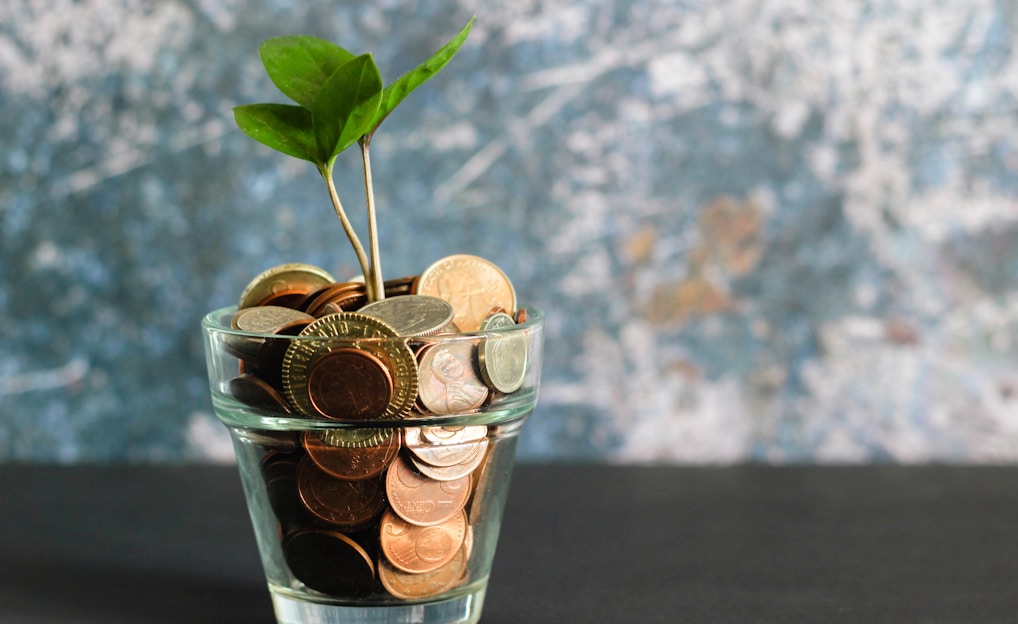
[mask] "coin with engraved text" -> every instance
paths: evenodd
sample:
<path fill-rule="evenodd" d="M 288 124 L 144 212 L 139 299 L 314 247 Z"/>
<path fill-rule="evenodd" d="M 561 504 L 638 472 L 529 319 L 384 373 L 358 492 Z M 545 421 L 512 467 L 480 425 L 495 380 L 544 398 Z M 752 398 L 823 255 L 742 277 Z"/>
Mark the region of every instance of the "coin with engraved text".
<path fill-rule="evenodd" d="M 382 552 L 391 564 L 402 571 L 416 574 L 433 571 L 452 560 L 461 549 L 465 538 L 467 525 L 465 514 L 461 511 L 442 524 L 429 526 L 419 526 L 408 523 L 391 510 L 385 510 L 380 524 L 379 541 Z"/>
<path fill-rule="evenodd" d="M 423 271 L 414 284 L 414 293 L 433 296 L 449 301 L 454 311 L 454 322 L 460 331 L 473 332 L 479 330 L 481 322 L 494 306 L 510 310 L 516 309 L 516 296 L 511 282 L 502 270 L 490 261 L 473 255 L 459 254 L 440 259 Z"/>
<path fill-rule="evenodd" d="M 390 507 L 397 514 L 412 525 L 426 526 L 440 524 L 446 521 L 464 508 L 471 493 L 471 480 L 469 474 L 455 480 L 439 481 L 422 475 L 403 458 L 399 458 L 390 465 L 385 478 L 385 488 Z"/>

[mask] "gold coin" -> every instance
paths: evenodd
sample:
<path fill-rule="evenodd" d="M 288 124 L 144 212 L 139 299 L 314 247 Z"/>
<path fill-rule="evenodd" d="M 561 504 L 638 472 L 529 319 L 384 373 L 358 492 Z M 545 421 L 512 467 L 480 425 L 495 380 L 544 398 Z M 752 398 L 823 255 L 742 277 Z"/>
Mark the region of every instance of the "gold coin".
<path fill-rule="evenodd" d="M 516 309 L 516 296 L 511 282 L 502 270 L 488 260 L 473 255 L 459 254 L 440 259 L 421 273 L 414 285 L 414 293 L 433 296 L 447 301 L 453 306 L 455 326 L 462 332 L 473 332 L 478 330 L 482 321 L 495 306 L 510 310 Z"/>
<path fill-rule="evenodd" d="M 398 569 L 413 574 L 426 573 L 437 569 L 449 562 L 461 549 L 465 538 L 467 526 L 465 513 L 461 511 L 444 523 L 432 526 L 419 526 L 410 524 L 389 509 L 384 512 L 380 524 L 379 542 L 382 552 L 390 563 Z"/>
<path fill-rule="evenodd" d="M 291 404 L 301 413 L 313 417 L 318 413 L 309 394 L 309 376 L 316 359 L 338 349 L 358 349 L 375 358 L 386 368 L 392 383 L 391 396 L 387 405 L 378 418 L 384 420 L 402 418 L 413 406 L 417 398 L 418 379 L 416 359 L 406 341 L 398 337 L 392 327 L 373 317 L 351 312 L 326 315 L 308 325 L 289 346 L 283 359 L 282 370 L 284 392 Z"/>
<path fill-rule="evenodd" d="M 484 332 L 493 331 L 486 335 L 478 351 L 478 362 L 481 375 L 487 385 L 498 392 L 509 393 L 516 391 L 522 386 L 526 375 L 528 359 L 528 346 L 526 334 L 522 331 L 511 329 L 516 327 L 516 323 L 507 313 L 496 313 L 484 319 L 479 330 Z"/>
<path fill-rule="evenodd" d="M 352 427 L 322 430 L 316 434 L 327 446 L 351 448 L 359 448 L 378 445 L 385 441 L 395 430 L 386 428 L 372 428 Z"/>
<path fill-rule="evenodd" d="M 419 398 L 422 405 L 426 410 L 434 414 L 455 414 L 473 411 L 483 405 L 489 394 L 488 387 L 483 383 L 474 370 L 476 348 L 471 342 L 455 341 L 431 343 L 419 351 Z"/>
<path fill-rule="evenodd" d="M 255 277 L 242 292 L 238 306 L 239 309 L 269 304 L 274 301 L 301 298 L 324 285 L 334 282 L 334 278 L 325 270 L 308 264 L 300 263 L 287 263 L 270 268 Z"/>

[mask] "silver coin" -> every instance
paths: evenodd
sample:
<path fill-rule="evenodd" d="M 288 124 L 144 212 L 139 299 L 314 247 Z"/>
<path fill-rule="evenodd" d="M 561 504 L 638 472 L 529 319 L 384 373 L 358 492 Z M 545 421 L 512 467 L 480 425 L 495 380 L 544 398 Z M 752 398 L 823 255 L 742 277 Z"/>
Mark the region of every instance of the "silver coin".
<path fill-rule="evenodd" d="M 470 474 L 484 461 L 486 456 L 487 444 L 477 446 L 471 454 L 462 462 L 449 466 L 436 466 L 426 463 L 411 453 L 409 458 L 414 467 L 423 475 L 437 481 L 452 481 Z"/>
<path fill-rule="evenodd" d="M 523 331 L 504 330 L 508 328 L 515 327 L 516 323 L 507 313 L 496 313 L 485 318 L 481 325 L 481 331 L 500 330 L 487 334 L 478 352 L 479 373 L 487 385 L 498 392 L 509 393 L 516 391 L 521 387 L 525 378 L 528 360 L 528 347 L 526 335 Z"/>
<path fill-rule="evenodd" d="M 423 295 L 403 295 L 383 299 L 366 305 L 359 309 L 360 313 L 375 317 L 391 325 L 400 336 L 411 337 L 432 335 L 439 332 L 453 320 L 453 308 L 447 301 L 434 297 Z"/>
<path fill-rule="evenodd" d="M 487 445 L 486 427 L 481 426 L 482 437 L 473 440 L 455 441 L 444 443 L 432 443 L 422 438 L 421 428 L 407 428 L 404 432 L 404 445 L 410 453 L 423 462 L 435 467 L 448 467 L 470 461 L 478 451 L 483 452 Z M 479 427 L 471 427 L 472 430 Z"/>
<path fill-rule="evenodd" d="M 422 438 L 433 444 L 448 444 L 464 442 L 471 442 L 486 437 L 487 433 L 487 426 L 483 425 L 475 425 L 471 426 L 425 426 L 420 428 Z"/>

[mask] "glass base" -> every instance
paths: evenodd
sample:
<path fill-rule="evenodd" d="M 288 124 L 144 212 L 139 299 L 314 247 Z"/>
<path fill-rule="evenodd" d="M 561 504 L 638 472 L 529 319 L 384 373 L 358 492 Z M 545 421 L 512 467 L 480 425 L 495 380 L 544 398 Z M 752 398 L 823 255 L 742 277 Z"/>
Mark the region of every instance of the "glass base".
<path fill-rule="evenodd" d="M 305 601 L 274 591 L 270 591 L 278 624 L 474 624 L 479 621 L 487 588 L 483 585 L 472 592 L 437 602 L 357 606 L 341 605 Z"/>

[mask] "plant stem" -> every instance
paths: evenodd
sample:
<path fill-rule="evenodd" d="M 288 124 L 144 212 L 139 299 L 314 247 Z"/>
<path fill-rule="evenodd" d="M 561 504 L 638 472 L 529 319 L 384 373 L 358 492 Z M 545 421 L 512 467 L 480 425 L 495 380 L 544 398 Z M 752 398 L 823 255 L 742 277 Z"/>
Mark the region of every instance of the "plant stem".
<path fill-rule="evenodd" d="M 333 160 L 325 165 L 319 165 L 318 169 L 327 184 L 329 194 L 336 213 L 349 240 L 354 250 L 364 275 L 369 300 L 373 300 L 374 285 L 369 278 L 369 263 L 362 245 L 344 211 L 334 184 L 332 174 Z"/>
<path fill-rule="evenodd" d="M 380 254 L 378 242 L 375 204 L 374 199 L 369 150 L 371 135 L 366 135 L 359 141 L 362 155 L 367 210 L 370 257 L 370 275 L 366 275 L 365 280 L 373 283 L 373 287 L 376 300 L 384 299 L 385 295 L 380 262 Z"/>

